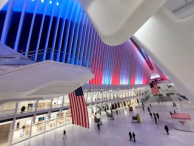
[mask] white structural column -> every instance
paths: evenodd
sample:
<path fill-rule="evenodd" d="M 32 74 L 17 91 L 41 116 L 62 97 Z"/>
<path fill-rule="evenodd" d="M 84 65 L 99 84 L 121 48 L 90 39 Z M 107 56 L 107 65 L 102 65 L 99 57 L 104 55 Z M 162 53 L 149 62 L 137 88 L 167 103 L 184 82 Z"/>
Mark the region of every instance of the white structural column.
<path fill-rule="evenodd" d="M 13 121 L 11 127 L 11 133 L 10 144 L 8 145 L 12 145 L 13 138 L 15 126 L 16 116 L 17 116 L 18 104 L 20 103 L 16 102 L 16 105 L 14 115 Z"/>
<path fill-rule="evenodd" d="M 168 0 L 79 0 L 82 6 L 85 10 L 88 15 L 89 16 L 92 23 L 102 40 L 104 42 L 109 45 L 116 45 L 120 44 L 124 42 L 134 34 L 152 15 L 160 9 L 160 7 Z M 129 28 L 130 25 L 130 30 Z"/>
<path fill-rule="evenodd" d="M 165 73 L 175 84 L 181 92 L 187 96 L 192 103 L 194 103 L 194 92 L 193 87 L 194 79 L 193 75 L 194 71 L 193 63 L 194 65 L 194 48 L 193 50 L 194 42 L 194 15 L 193 15 L 186 19 L 179 19 L 172 13 L 166 9 L 162 8 L 138 30 L 134 36 L 134 38 L 138 43 L 149 55 L 154 61 Z"/>

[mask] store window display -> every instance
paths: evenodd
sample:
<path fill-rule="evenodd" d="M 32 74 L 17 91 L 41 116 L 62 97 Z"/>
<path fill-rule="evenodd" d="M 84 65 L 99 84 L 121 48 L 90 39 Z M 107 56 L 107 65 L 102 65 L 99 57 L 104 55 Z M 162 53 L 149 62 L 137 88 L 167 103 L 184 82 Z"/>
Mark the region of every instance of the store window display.
<path fill-rule="evenodd" d="M 60 107 L 62 107 L 63 97 L 64 96 L 62 96 L 58 98 L 57 105 L 58 109 Z"/>
<path fill-rule="evenodd" d="M 65 125 L 65 112 L 64 111 L 62 112 L 58 112 L 57 115 L 57 127 L 59 127 Z"/>
<path fill-rule="evenodd" d="M 36 116 L 35 121 L 32 126 L 32 137 L 40 134 L 44 133 L 45 125 L 45 119 L 46 115 L 39 115 L 41 116 Z"/>
<path fill-rule="evenodd" d="M 35 109 L 35 101 L 21 101 L 23 102 L 19 102 L 18 105 L 18 109 L 17 113 L 20 114 L 20 113 L 33 112 Z"/>
<path fill-rule="evenodd" d="M 68 124 L 72 123 L 71 113 L 70 108 L 69 110 L 65 110 L 66 124 Z"/>
<path fill-rule="evenodd" d="M 57 108 L 58 106 L 58 98 L 53 98 L 52 103 L 52 108 Z"/>
<path fill-rule="evenodd" d="M 112 101 L 113 97 L 113 92 L 111 92 L 110 94 L 110 98 Z"/>
<path fill-rule="evenodd" d="M 51 104 L 51 99 L 48 99 L 44 100 L 40 100 L 38 101 L 37 110 L 42 110 L 49 109 Z"/>
<path fill-rule="evenodd" d="M 90 92 L 88 92 L 87 97 L 87 103 L 90 103 L 91 101 L 91 97 L 92 93 Z"/>
<path fill-rule="evenodd" d="M 52 114 L 48 114 L 46 118 L 46 131 L 48 131 L 54 129 L 55 129 L 56 125 L 56 114 L 58 113 L 50 113 Z"/>
<path fill-rule="evenodd" d="M 65 95 L 64 98 L 64 106 L 70 106 L 69 100 L 69 96 L 67 95 Z"/>
<path fill-rule="evenodd" d="M 93 101 L 97 101 L 98 99 L 97 100 L 98 96 L 97 98 L 97 92 L 94 92 L 93 95 Z"/>
<path fill-rule="evenodd" d="M 100 101 L 102 100 L 102 93 L 100 92 L 98 92 L 97 97 L 98 97 L 97 100 Z"/>
<path fill-rule="evenodd" d="M 30 137 L 31 127 L 32 117 L 23 119 L 19 120 L 16 120 L 15 125 L 13 139 L 12 144 L 16 143 L 29 138 Z"/>
<path fill-rule="evenodd" d="M 119 91 L 119 95 L 121 99 L 123 96 L 122 95 L 122 91 Z"/>

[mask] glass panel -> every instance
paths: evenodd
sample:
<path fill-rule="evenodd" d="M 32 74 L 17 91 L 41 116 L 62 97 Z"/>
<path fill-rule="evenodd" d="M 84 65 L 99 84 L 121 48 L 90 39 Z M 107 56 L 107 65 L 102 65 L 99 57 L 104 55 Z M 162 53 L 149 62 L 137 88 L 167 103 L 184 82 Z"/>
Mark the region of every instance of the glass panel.
<path fill-rule="evenodd" d="M 22 101 L 18 103 L 18 109 L 17 113 L 21 113 L 32 112 L 35 110 L 35 101 Z"/>
<path fill-rule="evenodd" d="M 72 123 L 71 113 L 70 110 L 65 110 L 66 120 L 66 124 Z"/>
<path fill-rule="evenodd" d="M 45 100 L 40 100 L 38 101 L 38 105 L 37 110 L 45 110 L 50 108 L 51 100 L 49 99 Z"/>
<path fill-rule="evenodd" d="M 110 93 L 111 97 L 110 99 L 112 100 L 113 98 L 113 93 L 112 92 Z"/>
<path fill-rule="evenodd" d="M 45 115 L 41 115 L 36 117 L 35 122 L 32 127 L 32 136 L 37 136 L 35 135 L 42 134 L 44 132 L 45 126 Z"/>
<path fill-rule="evenodd" d="M 87 103 L 90 103 L 91 101 L 91 92 L 88 92 L 87 99 Z"/>
<path fill-rule="evenodd" d="M 97 101 L 97 92 L 94 92 L 93 97 L 93 101 Z"/>
<path fill-rule="evenodd" d="M 55 129 L 56 125 L 56 113 L 51 113 L 50 118 L 47 117 L 46 126 L 46 131 L 48 131 L 54 129 Z"/>
<path fill-rule="evenodd" d="M 69 98 L 66 94 L 64 97 L 64 106 L 69 106 L 70 105 L 69 100 Z"/>
<path fill-rule="evenodd" d="M 32 118 L 25 118 L 27 119 L 16 120 L 15 125 L 13 139 L 12 144 L 17 143 L 24 140 L 29 138 L 31 129 L 31 124 Z"/>
<path fill-rule="evenodd" d="M 3 104 L 2 104 L 0 108 L 0 116 L 9 115 L 10 115 L 14 114 L 16 105 L 16 102 L 8 102 Z"/>
<path fill-rule="evenodd" d="M 52 108 L 57 108 L 57 104 L 58 98 L 53 98 L 52 104 Z"/>
<path fill-rule="evenodd" d="M 58 98 L 58 107 L 62 107 L 63 96 L 62 96 Z"/>
<path fill-rule="evenodd" d="M 65 112 L 64 111 L 61 113 L 57 114 L 57 127 L 63 126 L 65 123 Z"/>

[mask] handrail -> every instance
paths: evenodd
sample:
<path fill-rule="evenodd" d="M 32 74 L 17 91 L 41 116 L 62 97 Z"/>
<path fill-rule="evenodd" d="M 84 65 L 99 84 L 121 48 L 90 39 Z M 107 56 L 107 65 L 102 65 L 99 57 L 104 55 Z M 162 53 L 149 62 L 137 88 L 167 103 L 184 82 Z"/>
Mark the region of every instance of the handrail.
<path fill-rule="evenodd" d="M 11 58 L 4 60 L 0 60 L 0 65 L 7 65 L 5 64 L 1 64 L 12 60 L 20 60 L 18 59 L 30 60 L 29 58 L 16 57 L 12 58 Z"/>
<path fill-rule="evenodd" d="M 0 60 L 0 65 L 2 65 L 2 62 L 6 62 L 15 59 L 23 59 L 30 60 L 38 62 L 41 62 L 47 60 L 52 60 L 56 61 L 61 62 L 72 64 L 73 64 L 86 67 L 90 67 L 90 61 L 86 58 L 72 54 L 63 52 L 64 51 L 55 50 L 51 48 L 46 48 L 48 49 L 44 49 L 31 51 L 19 53 L 15 53 L 3 56 L 1 57 L 0 55 L 0 58 L 10 58 L 6 60 Z M 13 56 L 16 55 L 18 56 Z"/>

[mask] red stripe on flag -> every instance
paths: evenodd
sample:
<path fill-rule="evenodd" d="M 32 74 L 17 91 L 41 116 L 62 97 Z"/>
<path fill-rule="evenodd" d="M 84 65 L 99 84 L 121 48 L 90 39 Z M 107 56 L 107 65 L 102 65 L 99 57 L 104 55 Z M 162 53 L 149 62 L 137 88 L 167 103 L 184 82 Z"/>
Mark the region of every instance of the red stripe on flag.
<path fill-rule="evenodd" d="M 82 106 L 83 106 L 81 102 L 81 98 L 83 97 L 79 96 L 78 97 L 79 108 L 80 118 L 81 126 L 85 127 L 84 124 L 83 115 L 82 117 L 83 113 L 83 109 Z"/>
<path fill-rule="evenodd" d="M 76 116 L 77 114 L 76 118 L 77 116 L 76 120 L 77 118 L 76 124 L 79 125 L 80 125 L 80 120 L 79 116 L 78 105 L 76 97 L 77 98 L 75 95 L 75 91 L 74 93 L 74 98 L 75 106 Z"/>
<path fill-rule="evenodd" d="M 81 101 L 82 99 L 82 104 L 84 107 L 84 119 L 86 128 L 89 128 L 89 123 L 88 116 L 87 109 L 84 98 L 82 96 Z"/>
<path fill-rule="evenodd" d="M 72 123 L 78 125 L 83 126 L 81 127 L 89 128 L 89 121 L 87 107 L 85 100 L 83 95 L 79 96 L 76 96 L 75 92 L 69 94 L 70 104 L 71 113 L 72 119 Z"/>
<path fill-rule="evenodd" d="M 74 119 L 74 124 L 77 124 L 77 116 L 75 104 L 74 97 L 74 93 L 72 93 L 72 97 L 71 95 L 73 105 L 72 108 L 73 106 Z"/>

